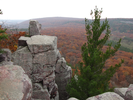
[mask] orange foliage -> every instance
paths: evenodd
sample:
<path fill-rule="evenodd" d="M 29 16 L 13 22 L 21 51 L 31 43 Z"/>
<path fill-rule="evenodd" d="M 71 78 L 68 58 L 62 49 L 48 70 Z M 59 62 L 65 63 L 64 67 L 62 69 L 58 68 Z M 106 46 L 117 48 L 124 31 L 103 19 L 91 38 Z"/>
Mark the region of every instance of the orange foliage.
<path fill-rule="evenodd" d="M 75 74 L 75 69 L 72 69 L 72 76 L 76 75 Z M 80 70 L 79 69 L 77 70 L 79 75 L 80 75 Z"/>
<path fill-rule="evenodd" d="M 0 48 L 6 48 L 10 49 L 12 53 L 16 51 L 17 50 L 18 40 L 20 37 L 21 36 L 23 36 L 27 33 L 23 32 L 19 32 L 19 34 L 12 34 L 11 37 L 10 35 L 8 39 L 4 39 L 0 41 L 0 45 L 1 43 Z"/>
<path fill-rule="evenodd" d="M 54 35 L 58 37 L 58 48 L 61 52 L 63 57 L 65 57 L 66 61 L 67 61 L 74 66 L 76 64 L 80 61 L 82 61 L 81 50 L 81 46 L 86 42 L 86 38 L 85 31 L 84 27 L 77 26 L 75 27 L 68 27 L 69 26 L 65 27 L 49 28 L 42 30 L 42 35 Z M 105 68 L 102 70 L 104 71 L 110 67 L 111 65 L 114 66 L 117 64 L 123 59 L 125 60 L 124 65 L 123 63 L 121 69 L 119 69 L 115 74 L 111 80 L 110 86 L 116 86 L 114 85 L 121 87 L 125 85 L 126 87 L 130 83 L 128 79 L 128 82 L 126 78 L 127 77 L 126 75 L 132 76 L 133 78 L 133 69 L 132 71 L 133 63 L 133 53 L 131 53 L 123 51 L 118 50 L 113 57 L 108 58 L 105 64 Z M 131 34 L 123 34 L 126 36 L 130 36 L 130 38 L 133 38 Z M 105 52 L 107 48 L 107 46 L 104 46 L 102 50 Z M 124 70 L 123 67 L 126 67 L 126 69 L 130 68 L 130 72 L 129 70 L 123 71 Z M 104 34 L 102 34 L 100 38 L 100 39 L 103 38 Z M 117 34 L 119 33 L 115 34 L 119 37 L 121 37 L 122 36 Z M 74 70 L 73 68 L 73 72 L 74 74 Z M 113 50 L 113 47 L 112 48 Z"/>

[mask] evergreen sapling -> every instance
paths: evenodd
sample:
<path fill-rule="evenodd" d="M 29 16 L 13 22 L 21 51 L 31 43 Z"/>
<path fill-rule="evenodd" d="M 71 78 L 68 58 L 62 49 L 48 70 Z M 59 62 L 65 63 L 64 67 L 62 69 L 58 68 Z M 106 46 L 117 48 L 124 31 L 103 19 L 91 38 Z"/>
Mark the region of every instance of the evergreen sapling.
<path fill-rule="evenodd" d="M 104 20 L 102 24 L 100 23 L 101 13 L 102 13 L 102 9 L 101 10 L 98 10 L 98 8 L 96 6 L 94 10 L 94 16 L 93 16 L 93 11 L 91 11 L 90 15 L 92 15 L 93 16 L 92 18 L 92 21 L 90 21 L 88 19 L 85 18 L 86 35 L 87 34 L 87 43 L 83 44 L 82 48 L 81 48 L 81 51 L 82 51 L 82 59 L 83 59 L 83 62 L 81 62 L 79 63 L 79 68 L 76 67 L 76 71 L 78 69 L 80 70 L 80 74 L 77 73 L 77 72 L 75 73 L 75 75 L 77 77 L 77 79 L 75 77 L 72 77 L 72 79 L 70 80 L 70 82 L 68 83 L 67 88 L 66 87 L 67 91 L 70 97 L 76 97 L 77 99 L 79 99 L 79 100 L 86 100 L 89 97 L 95 96 L 104 93 L 104 92 L 109 92 L 109 91 L 112 92 L 113 91 L 114 87 L 113 88 L 109 88 L 109 82 L 112 76 L 112 78 L 117 69 L 118 70 L 118 69 L 124 61 L 124 60 L 121 60 L 121 62 L 119 64 L 117 64 L 114 67 L 112 66 L 109 68 L 107 70 L 103 72 L 103 68 L 105 68 L 105 61 L 110 58 L 109 57 L 114 56 L 116 51 L 117 52 L 118 49 L 120 48 L 121 45 L 120 42 L 121 42 L 121 38 L 114 47 L 113 49 L 111 49 L 112 44 L 110 43 L 110 44 L 108 44 L 108 47 L 107 49 L 106 52 L 103 52 L 102 49 L 104 45 L 109 38 L 110 36 L 111 31 L 110 31 L 110 27 L 108 23 L 108 21 L 106 17 L 105 21 Z M 102 33 L 105 32 L 105 36 L 101 39 L 98 38 L 101 36 Z M 94 19 L 93 18 L 94 17 Z"/>

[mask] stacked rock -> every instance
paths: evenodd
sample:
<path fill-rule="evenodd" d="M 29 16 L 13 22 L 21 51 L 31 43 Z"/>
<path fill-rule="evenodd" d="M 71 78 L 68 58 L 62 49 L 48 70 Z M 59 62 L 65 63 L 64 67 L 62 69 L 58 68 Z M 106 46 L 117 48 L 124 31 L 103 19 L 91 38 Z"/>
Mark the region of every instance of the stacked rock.
<path fill-rule="evenodd" d="M 29 24 L 29 32 L 30 36 L 37 35 L 39 35 L 41 30 L 41 24 L 39 24 L 39 22 L 35 20 L 31 20 Z"/>
<path fill-rule="evenodd" d="M 32 34 L 32 32 L 30 29 L 30 36 L 32 37 L 27 37 L 21 36 L 18 41 L 18 48 L 12 55 L 12 59 L 15 65 L 19 65 L 24 69 L 26 73 L 30 78 L 32 82 L 33 88 L 32 100 L 59 100 L 58 87 L 59 81 L 57 85 L 54 78 L 56 77 L 55 72 L 57 72 L 61 75 L 60 73 L 63 73 L 63 72 L 58 69 L 62 69 L 62 64 L 61 64 L 60 60 L 62 59 L 61 55 L 58 49 L 57 48 L 57 37 L 55 36 L 51 36 L 36 34 L 37 35 Z M 65 86 L 67 82 L 67 80 L 71 78 L 71 68 L 68 66 L 63 66 L 64 70 L 63 68 L 64 74 L 64 79 L 66 79 L 66 81 L 63 86 Z M 67 76 L 66 74 L 68 73 L 69 75 Z M 59 62 L 60 64 L 61 66 L 59 66 Z M 61 87 L 59 87 L 59 91 Z M 60 77 L 58 75 L 56 76 Z M 33 26 L 32 28 L 34 28 Z M 62 76 L 61 78 L 63 78 Z M 56 70 L 57 68 L 57 71 Z M 65 92 L 65 89 L 64 90 Z"/>

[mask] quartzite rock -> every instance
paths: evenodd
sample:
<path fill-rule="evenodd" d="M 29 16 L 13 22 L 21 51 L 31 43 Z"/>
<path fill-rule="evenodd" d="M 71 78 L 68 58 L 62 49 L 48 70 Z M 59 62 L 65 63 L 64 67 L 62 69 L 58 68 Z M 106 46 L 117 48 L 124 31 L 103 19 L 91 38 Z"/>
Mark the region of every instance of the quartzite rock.
<path fill-rule="evenodd" d="M 115 87 L 114 92 L 106 92 L 102 94 L 100 94 L 96 96 L 90 97 L 87 99 L 85 100 L 133 100 L 133 84 L 130 84 L 128 88 L 116 88 Z M 67 100 L 78 100 L 75 98 L 70 98 Z"/>
<path fill-rule="evenodd" d="M 61 55 L 58 49 L 57 48 L 57 37 L 55 36 L 38 35 L 34 35 L 34 36 L 26 38 L 24 37 L 20 37 L 19 42 L 20 40 L 20 44 L 18 45 L 18 49 L 12 54 L 12 58 L 15 64 L 22 66 L 22 67 L 31 79 L 32 80 L 33 88 L 33 95 L 32 99 L 37 100 L 59 100 L 58 87 L 55 81 L 55 77 L 57 77 L 58 77 L 58 75 L 56 76 L 55 73 L 56 72 L 60 72 L 57 74 L 61 75 L 64 75 L 60 78 L 63 78 L 64 76 L 65 82 L 62 86 L 63 92 L 66 90 L 64 90 L 68 80 L 69 79 L 71 78 L 71 69 L 70 67 L 66 65 L 66 61 L 62 58 L 61 57 Z M 62 63 L 60 65 L 60 67 L 58 63 L 60 62 Z M 58 67 L 60 68 L 55 68 L 57 67 L 56 64 L 58 64 Z M 56 69 L 61 69 L 58 71 L 58 70 L 56 71 Z M 63 59 L 64 62 L 61 62 L 62 61 L 62 59 Z M 61 66 L 63 66 L 63 70 Z M 62 74 L 59 74 L 60 73 Z M 45 95 L 42 95 L 43 94 Z"/>
<path fill-rule="evenodd" d="M 67 100 L 68 99 L 68 95 L 66 91 L 66 87 L 68 82 L 71 78 L 72 74 L 72 71 L 71 66 L 70 68 L 67 64 L 66 66 L 66 62 L 64 58 L 62 57 L 57 61 L 56 68 L 56 75 L 55 82 L 56 82 L 58 86 L 59 96 L 59 100 Z"/>
<path fill-rule="evenodd" d="M 90 97 L 87 99 L 85 100 L 124 100 L 122 97 L 117 94 L 113 92 L 107 92 L 96 96 Z"/>
<path fill-rule="evenodd" d="M 12 54 L 12 58 L 13 62 L 14 65 L 18 65 L 21 66 L 29 77 L 30 78 L 31 78 L 32 70 L 32 55 L 27 46 L 25 47 L 24 47 L 21 49 L 19 49 Z"/>
<path fill-rule="evenodd" d="M 133 100 L 133 84 L 130 84 L 125 94 L 125 98 L 127 99 L 124 100 Z"/>
<path fill-rule="evenodd" d="M 31 100 L 32 92 L 32 85 L 31 81 L 27 75 L 26 75 L 24 71 L 21 67 L 22 66 L 14 65 L 3 65 L 5 66 L 0 66 L 0 100 Z"/>
<path fill-rule="evenodd" d="M 114 92 L 118 94 L 125 99 L 125 95 L 128 88 L 116 88 L 115 87 Z"/>
<path fill-rule="evenodd" d="M 26 41 L 30 39 L 29 37 L 21 36 L 18 40 L 18 47 L 21 46 L 27 46 L 27 45 Z"/>
<path fill-rule="evenodd" d="M 73 97 L 72 97 L 67 100 L 79 100 Z"/>
<path fill-rule="evenodd" d="M 31 53 L 36 53 L 47 52 L 49 50 L 53 50 L 57 49 L 57 37 L 56 36 L 52 36 L 40 35 L 36 35 L 34 36 L 33 36 L 29 39 L 26 41 L 28 45 L 28 49 L 29 48 Z"/>
<path fill-rule="evenodd" d="M 36 35 L 40 35 L 41 26 L 42 25 L 37 22 L 39 21 L 34 20 L 30 20 L 29 25 L 29 32 L 30 36 Z"/>

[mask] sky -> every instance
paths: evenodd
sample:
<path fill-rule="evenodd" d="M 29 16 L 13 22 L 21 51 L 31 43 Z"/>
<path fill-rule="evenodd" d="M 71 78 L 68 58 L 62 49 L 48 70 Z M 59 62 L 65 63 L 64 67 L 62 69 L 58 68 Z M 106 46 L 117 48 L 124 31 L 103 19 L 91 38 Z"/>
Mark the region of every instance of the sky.
<path fill-rule="evenodd" d="M 85 18 L 92 19 L 92 16 L 90 16 L 91 9 L 92 10 L 94 11 L 96 5 L 99 10 L 103 9 L 103 11 L 101 15 L 101 18 L 133 18 L 133 0 L 0 0 L 0 8 L 4 14 L 0 15 L 0 19 L 13 20 L 25 20 L 37 18 L 54 17 L 66 17 L 81 18 Z"/>

